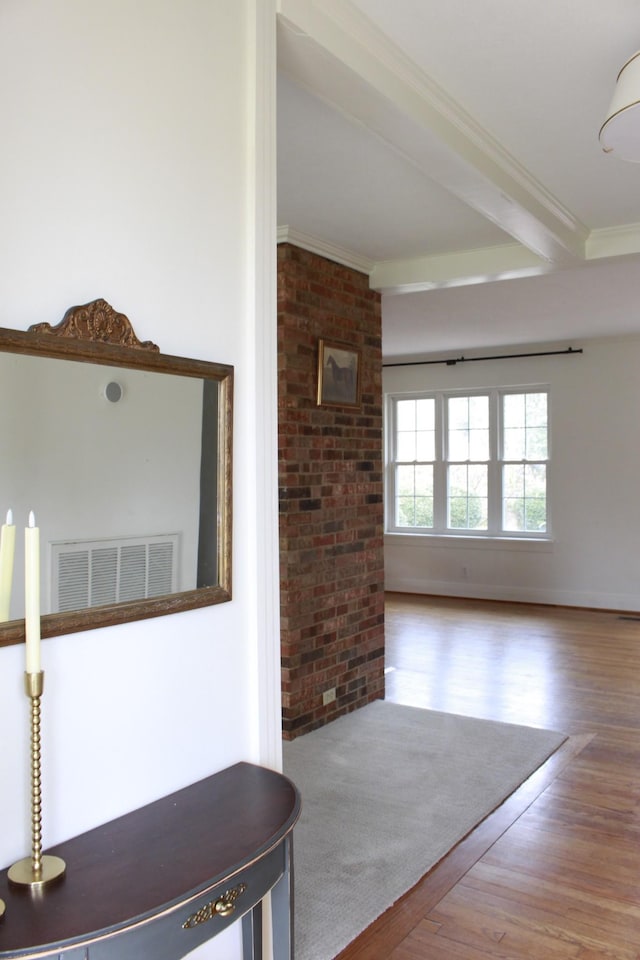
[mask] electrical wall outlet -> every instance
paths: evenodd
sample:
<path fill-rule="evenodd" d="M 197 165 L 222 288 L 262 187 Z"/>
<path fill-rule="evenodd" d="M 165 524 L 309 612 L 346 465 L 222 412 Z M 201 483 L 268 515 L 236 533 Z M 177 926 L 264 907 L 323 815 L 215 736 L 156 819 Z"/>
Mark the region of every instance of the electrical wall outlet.
<path fill-rule="evenodd" d="M 336 689 L 335 687 L 324 691 L 322 695 L 322 701 L 325 706 L 335 701 L 336 699 Z"/>

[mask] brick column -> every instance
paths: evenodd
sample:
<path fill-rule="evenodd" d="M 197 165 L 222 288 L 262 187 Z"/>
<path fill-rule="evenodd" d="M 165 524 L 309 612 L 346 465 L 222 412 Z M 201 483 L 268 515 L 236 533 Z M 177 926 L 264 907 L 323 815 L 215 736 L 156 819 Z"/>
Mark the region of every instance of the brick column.
<path fill-rule="evenodd" d="M 379 295 L 369 289 L 368 276 L 286 243 L 278 246 L 278 342 L 281 628 L 284 738 L 291 739 L 384 695 L 384 634 L 381 309 Z M 318 342 L 320 338 L 361 350 L 361 403 L 358 408 L 317 406 Z M 336 700 L 323 705 L 323 694 L 335 690 Z"/>

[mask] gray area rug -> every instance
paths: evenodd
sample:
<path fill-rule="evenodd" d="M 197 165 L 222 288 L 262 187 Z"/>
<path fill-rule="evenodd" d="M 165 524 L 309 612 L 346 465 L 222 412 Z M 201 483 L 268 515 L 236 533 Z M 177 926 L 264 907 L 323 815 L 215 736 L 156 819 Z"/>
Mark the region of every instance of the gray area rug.
<path fill-rule="evenodd" d="M 330 960 L 411 887 L 461 839 L 504 800 L 566 739 L 564 735 L 549 731 L 470 718 L 377 701 L 284 745 L 284 773 L 301 789 L 302 815 L 294 831 L 295 960 Z"/>

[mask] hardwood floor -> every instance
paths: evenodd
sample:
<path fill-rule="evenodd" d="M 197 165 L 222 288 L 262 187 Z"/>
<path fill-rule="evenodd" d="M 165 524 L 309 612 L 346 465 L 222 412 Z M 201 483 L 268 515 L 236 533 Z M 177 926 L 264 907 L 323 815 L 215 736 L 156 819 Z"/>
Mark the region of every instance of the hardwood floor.
<path fill-rule="evenodd" d="M 640 620 L 608 612 L 388 594 L 386 607 L 387 699 L 400 703 L 491 719 L 556 729 L 569 734 L 569 740 L 539 771 L 394 906 L 339 955 L 339 960 L 594 960 L 640 960 Z"/>

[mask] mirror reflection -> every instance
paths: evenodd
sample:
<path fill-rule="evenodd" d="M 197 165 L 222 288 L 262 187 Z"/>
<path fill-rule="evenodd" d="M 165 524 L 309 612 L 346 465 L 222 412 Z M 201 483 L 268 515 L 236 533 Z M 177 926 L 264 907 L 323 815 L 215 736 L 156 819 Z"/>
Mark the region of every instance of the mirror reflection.
<path fill-rule="evenodd" d="M 10 508 L 15 526 L 15 550 L 8 622 L 0 626 L 0 643 L 20 640 L 24 605 L 24 529 L 33 510 L 41 534 L 41 604 L 44 636 L 198 606 L 230 598 L 230 417 L 232 368 L 97 343 L 54 346 L 41 335 L 0 330 L 0 382 L 4 403 L 0 404 L 0 519 Z M 22 351 L 28 346 L 32 353 L 14 352 L 17 340 Z M 3 334 L 11 334 L 10 343 L 3 343 Z"/>

